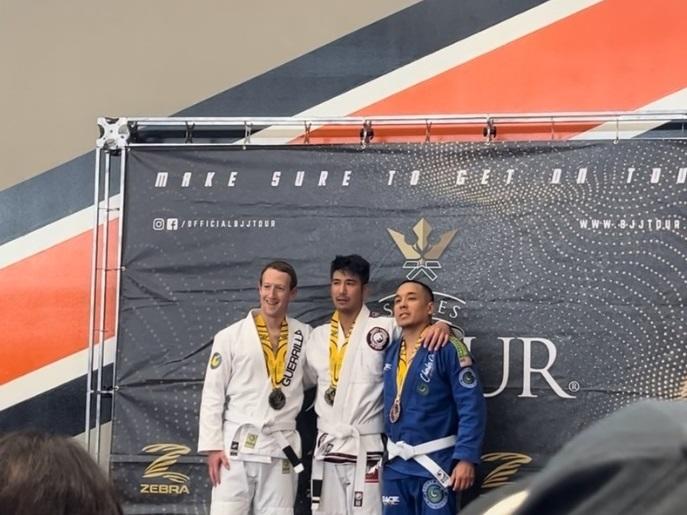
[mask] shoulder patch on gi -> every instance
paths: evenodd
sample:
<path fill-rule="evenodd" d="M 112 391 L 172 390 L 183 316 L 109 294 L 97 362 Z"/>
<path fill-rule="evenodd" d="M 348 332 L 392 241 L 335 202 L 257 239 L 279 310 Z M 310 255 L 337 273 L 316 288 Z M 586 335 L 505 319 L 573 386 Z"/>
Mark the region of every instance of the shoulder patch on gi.
<path fill-rule="evenodd" d="M 212 370 L 216 369 L 220 366 L 222 362 L 222 358 L 220 353 L 219 352 L 215 352 L 212 356 L 209 363 Z"/>
<path fill-rule="evenodd" d="M 425 482 L 422 487 L 423 500 L 429 508 L 437 510 L 444 507 L 448 502 L 448 493 L 444 487 L 435 479 L 432 479 Z"/>
<path fill-rule="evenodd" d="M 461 368 L 469 367 L 474 363 L 467 347 L 461 339 L 457 337 L 452 335 L 449 339 L 451 343 L 454 347 L 458 355 L 459 361 Z"/>
<path fill-rule="evenodd" d="M 459 384 L 465 388 L 471 389 L 477 385 L 477 377 L 472 368 L 468 367 L 462 369 L 459 373 Z"/>
<path fill-rule="evenodd" d="M 381 351 L 385 349 L 389 343 L 390 339 L 389 334 L 384 328 L 380 327 L 373 327 L 367 334 L 366 339 L 368 344 L 372 349 L 377 351 Z"/>

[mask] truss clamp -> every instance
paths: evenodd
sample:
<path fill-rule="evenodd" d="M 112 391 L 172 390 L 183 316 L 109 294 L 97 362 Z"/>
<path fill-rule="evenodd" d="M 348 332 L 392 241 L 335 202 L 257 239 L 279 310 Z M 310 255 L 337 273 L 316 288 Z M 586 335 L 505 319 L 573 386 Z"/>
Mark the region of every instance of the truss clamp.
<path fill-rule="evenodd" d="M 99 128 L 100 136 L 96 141 L 96 147 L 112 151 L 124 148 L 128 145 L 131 134 L 127 118 L 98 117 L 97 122 Z"/>
<path fill-rule="evenodd" d="M 488 117 L 486 121 L 486 125 L 483 129 L 483 135 L 487 140 L 489 142 L 493 141 L 496 136 L 496 126 L 492 117 Z"/>

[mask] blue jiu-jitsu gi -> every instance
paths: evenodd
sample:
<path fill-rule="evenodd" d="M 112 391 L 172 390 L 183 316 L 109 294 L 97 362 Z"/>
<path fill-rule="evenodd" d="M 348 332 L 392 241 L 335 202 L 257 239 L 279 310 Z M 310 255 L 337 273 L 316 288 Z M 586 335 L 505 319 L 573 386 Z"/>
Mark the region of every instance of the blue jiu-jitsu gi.
<path fill-rule="evenodd" d="M 397 393 L 397 371 L 401 344 L 399 336 L 387 349 L 384 370 L 384 402 L 385 430 L 389 439 L 387 446 L 389 458 L 383 470 L 383 502 L 385 514 L 455 514 L 457 510 L 457 498 L 452 489 L 445 486 L 458 460 L 465 460 L 475 465 L 479 464 L 486 419 L 486 407 L 480 380 L 474 364 L 464 343 L 453 336 L 448 345 L 434 352 L 421 347 L 417 351 L 407 372 L 401 391 L 399 412 L 390 416 Z"/>

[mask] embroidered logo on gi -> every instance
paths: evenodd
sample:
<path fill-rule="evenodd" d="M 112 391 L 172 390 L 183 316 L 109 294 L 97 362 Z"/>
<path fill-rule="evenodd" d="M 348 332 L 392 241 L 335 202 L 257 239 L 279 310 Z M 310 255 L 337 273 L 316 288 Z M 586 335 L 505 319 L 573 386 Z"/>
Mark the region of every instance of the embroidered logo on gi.
<path fill-rule="evenodd" d="M 283 459 L 282 462 L 282 473 L 285 474 L 289 474 L 291 470 L 291 466 L 288 460 L 287 459 Z"/>
<path fill-rule="evenodd" d="M 439 509 L 444 507 L 448 501 L 448 494 L 444 488 L 436 479 L 432 479 L 425 482 L 422 487 L 423 499 L 426 505 L 432 509 Z"/>
<path fill-rule="evenodd" d="M 386 372 L 391 370 L 392 368 L 392 364 L 390 363 L 385 363 L 384 366 L 383 371 Z"/>
<path fill-rule="evenodd" d="M 400 503 L 400 496 L 382 496 L 382 501 L 383 505 L 392 506 L 399 505 Z"/>
<path fill-rule="evenodd" d="M 257 443 L 258 437 L 258 435 L 249 433 L 246 437 L 244 445 L 245 447 L 250 449 L 254 449 Z"/>
<path fill-rule="evenodd" d="M 222 361 L 221 353 L 215 352 L 211 358 L 210 361 L 210 368 L 214 370 L 215 369 L 219 367 Z"/>
<path fill-rule="evenodd" d="M 389 336 L 388 332 L 384 329 L 380 327 L 375 327 L 368 332 L 366 337 L 368 345 L 373 349 L 377 351 L 381 351 L 385 349 L 389 342 Z"/>
<path fill-rule="evenodd" d="M 423 396 L 427 396 L 429 393 L 430 388 L 428 384 L 424 382 L 418 382 L 416 390 L 417 390 L 417 393 Z"/>
<path fill-rule="evenodd" d="M 434 367 L 435 353 L 431 353 L 427 355 L 427 359 L 423 365 L 420 375 L 423 382 L 430 383 Z"/>
<path fill-rule="evenodd" d="M 473 389 L 477 384 L 477 378 L 472 369 L 468 367 L 461 370 L 459 374 L 459 382 L 464 388 Z"/>
<path fill-rule="evenodd" d="M 361 491 L 356 491 L 354 494 L 354 507 L 362 507 L 363 501 L 363 492 Z"/>
<path fill-rule="evenodd" d="M 230 456 L 237 456 L 238 454 L 239 445 L 237 441 L 232 441 L 230 449 Z"/>
<path fill-rule="evenodd" d="M 442 267 L 438 260 L 442 255 L 457 233 L 457 229 L 450 230 L 441 235 L 439 241 L 432 245 L 429 242 L 429 237 L 433 229 L 426 219 L 421 218 L 412 229 L 418 240 L 412 245 L 407 242 L 404 235 L 388 227 L 387 230 L 406 260 L 402 268 L 410 270 L 406 277 L 409 279 L 416 279 L 420 274 L 424 274 L 429 280 L 434 281 L 438 277 L 434 270 L 440 270 Z"/>
<path fill-rule="evenodd" d="M 368 483 L 379 483 L 379 468 L 377 467 L 373 467 L 372 469 L 367 472 L 366 473 L 365 478 L 365 482 Z"/>

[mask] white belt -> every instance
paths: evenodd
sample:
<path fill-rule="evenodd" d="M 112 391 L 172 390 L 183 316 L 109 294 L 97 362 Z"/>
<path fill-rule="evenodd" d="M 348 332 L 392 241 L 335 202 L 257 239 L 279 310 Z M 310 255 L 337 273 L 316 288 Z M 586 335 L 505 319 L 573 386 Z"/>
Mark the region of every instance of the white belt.
<path fill-rule="evenodd" d="M 389 440 L 387 442 L 388 460 L 398 457 L 406 461 L 412 459 L 418 463 L 429 472 L 447 489 L 450 476 L 434 461 L 427 454 L 455 446 L 456 436 L 452 435 L 446 437 L 434 440 L 421 444 L 413 446 L 402 441 L 396 442 Z"/>
<path fill-rule="evenodd" d="M 284 455 L 292 465 L 295 472 L 299 473 L 303 471 L 304 467 L 297 455 L 288 441 L 284 433 L 286 431 L 294 431 L 296 428 L 296 421 L 267 423 L 244 415 L 232 413 L 232 414 L 227 413 L 224 420 L 237 425 L 229 441 L 233 441 L 240 429 L 247 426 L 256 428 L 259 433 L 266 435 L 274 439 L 282 451 Z"/>
<path fill-rule="evenodd" d="M 354 510 L 361 509 L 363 504 L 363 495 L 367 465 L 367 454 L 365 449 L 361 444 L 360 439 L 361 435 L 381 434 L 383 430 L 383 422 L 377 421 L 359 425 L 352 425 L 335 422 L 328 422 L 319 418 L 318 423 L 318 430 L 325 435 L 320 441 L 313 454 L 312 479 L 311 489 L 312 511 L 316 510 L 320 501 L 321 488 L 324 471 L 323 461 L 328 452 L 327 448 L 334 440 L 343 439 L 353 439 L 356 457 L 354 479 Z"/>

